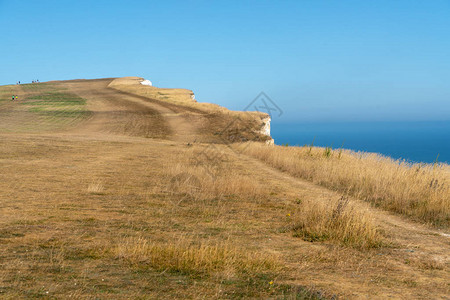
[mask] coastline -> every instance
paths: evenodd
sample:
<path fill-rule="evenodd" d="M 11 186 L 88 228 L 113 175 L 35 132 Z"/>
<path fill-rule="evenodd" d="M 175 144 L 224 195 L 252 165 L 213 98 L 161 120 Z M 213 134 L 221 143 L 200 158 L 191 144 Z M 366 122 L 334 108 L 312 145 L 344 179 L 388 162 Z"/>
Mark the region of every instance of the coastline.
<path fill-rule="evenodd" d="M 450 160 L 450 144 L 445 137 L 450 135 L 450 121 L 438 121 L 416 122 L 404 121 L 406 122 L 306 122 L 302 123 L 296 122 L 274 124 L 272 128 L 272 136 L 278 145 L 288 144 L 301 146 L 314 144 L 314 146 L 336 149 L 344 148 L 354 151 L 377 153 L 394 159 L 406 161 L 412 163 L 435 163 L 437 157 L 437 162 L 449 164 Z"/>

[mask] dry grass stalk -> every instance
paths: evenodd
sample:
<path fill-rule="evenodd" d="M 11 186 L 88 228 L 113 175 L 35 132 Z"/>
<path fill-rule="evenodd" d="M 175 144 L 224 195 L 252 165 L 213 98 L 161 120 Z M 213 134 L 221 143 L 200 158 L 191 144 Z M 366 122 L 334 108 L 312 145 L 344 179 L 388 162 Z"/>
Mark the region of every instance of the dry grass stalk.
<path fill-rule="evenodd" d="M 100 182 L 94 182 L 90 184 L 89 183 L 87 190 L 88 193 L 93 194 L 103 194 L 104 191 L 104 187 L 102 183 Z"/>

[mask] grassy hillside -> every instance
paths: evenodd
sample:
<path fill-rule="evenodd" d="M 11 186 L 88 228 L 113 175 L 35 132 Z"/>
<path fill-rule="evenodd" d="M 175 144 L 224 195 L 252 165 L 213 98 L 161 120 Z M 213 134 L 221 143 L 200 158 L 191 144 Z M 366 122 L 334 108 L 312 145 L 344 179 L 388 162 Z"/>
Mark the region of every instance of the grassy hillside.
<path fill-rule="evenodd" d="M 0 87 L 0 114 L 2 122 L 0 124 L 0 132 L 38 132 L 68 128 L 75 125 L 89 116 L 89 112 L 86 107 L 86 101 L 73 93 L 70 92 L 60 84 L 54 83 L 43 83 L 39 84 L 26 84 L 18 86 L 12 86 Z M 13 101 L 11 100 L 12 95 L 17 95 L 19 100 Z"/>
<path fill-rule="evenodd" d="M 263 126 L 263 120 L 269 116 L 265 113 L 250 111 L 231 111 L 216 104 L 202 102 L 198 102 L 192 98 L 194 92 L 184 89 L 178 89 L 160 88 L 142 85 L 139 83 L 144 79 L 139 77 L 123 77 L 114 80 L 107 86 L 118 91 L 129 93 L 156 100 L 162 105 L 166 106 L 177 112 L 182 112 L 189 121 L 195 123 L 198 130 L 203 136 L 202 141 L 218 143 L 230 143 L 250 141 L 267 141 L 271 138 L 259 132 Z"/>
<path fill-rule="evenodd" d="M 447 196 L 447 177 L 444 166 L 423 166 L 415 173 L 415 166 L 398 165 L 378 157 L 314 148 L 269 147 L 261 143 L 218 142 L 217 129 L 235 113 L 221 113 L 166 101 L 110 88 L 112 79 L 70 81 L 0 87 L 0 274 L 0 298 L 65 298 L 96 299 L 155 298 L 206 299 L 255 298 L 293 299 L 364 298 L 380 299 L 391 298 L 415 299 L 444 298 L 449 294 L 449 242 L 444 222 L 446 210 L 424 201 L 400 214 L 391 214 L 390 198 L 407 202 L 411 194 L 423 197 Z M 440 218 L 441 231 L 420 223 Z M 13 102 L 8 98 L 12 92 L 19 94 L 19 102 Z M 377 207 L 363 200 L 379 203 Z M 424 187 L 432 179 L 431 188 Z"/>
<path fill-rule="evenodd" d="M 448 229 L 450 224 L 450 166 L 442 163 L 432 164 L 409 163 L 388 158 L 377 154 L 363 153 L 357 153 L 346 150 L 334 150 L 307 146 L 301 147 L 265 147 L 259 144 L 253 144 L 245 148 L 247 154 L 254 156 L 273 166 L 296 176 L 361 199 L 369 201 L 381 208 L 405 215 L 419 221 L 430 223 L 436 226 Z"/>

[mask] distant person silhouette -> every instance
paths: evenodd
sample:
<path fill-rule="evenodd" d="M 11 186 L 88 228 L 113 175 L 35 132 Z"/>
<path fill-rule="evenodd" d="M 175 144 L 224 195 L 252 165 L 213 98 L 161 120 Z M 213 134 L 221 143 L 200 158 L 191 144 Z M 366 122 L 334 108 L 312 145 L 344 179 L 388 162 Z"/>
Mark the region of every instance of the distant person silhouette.
<path fill-rule="evenodd" d="M 15 97 L 15 95 L 12 95 L 12 101 L 14 101 Z"/>

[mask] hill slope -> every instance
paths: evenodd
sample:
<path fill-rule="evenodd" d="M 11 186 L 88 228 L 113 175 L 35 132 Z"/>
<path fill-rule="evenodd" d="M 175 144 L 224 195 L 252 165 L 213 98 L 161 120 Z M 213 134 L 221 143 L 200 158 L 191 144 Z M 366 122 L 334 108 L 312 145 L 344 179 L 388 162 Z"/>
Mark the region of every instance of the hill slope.
<path fill-rule="evenodd" d="M 449 239 L 436 230 L 373 207 L 357 199 L 347 199 L 340 194 L 277 170 L 252 157 L 242 154 L 244 144 L 231 142 L 251 140 L 266 141 L 266 137 L 258 133 L 265 115 L 233 113 L 215 106 L 198 104 L 186 98 L 178 99 L 165 90 L 161 98 L 152 98 L 132 79 L 129 85 L 115 79 L 52 82 L 30 85 L 0 87 L 0 271 L 0 295 L 6 298 L 31 297 L 124 298 L 149 297 L 204 298 L 279 297 L 318 298 L 336 295 L 348 298 L 446 298 L 449 293 Z M 19 101 L 11 101 L 11 94 L 19 94 Z M 242 121 L 232 122 L 237 115 Z"/>

